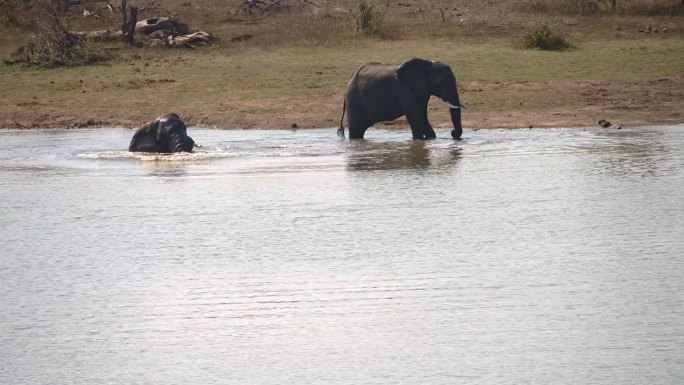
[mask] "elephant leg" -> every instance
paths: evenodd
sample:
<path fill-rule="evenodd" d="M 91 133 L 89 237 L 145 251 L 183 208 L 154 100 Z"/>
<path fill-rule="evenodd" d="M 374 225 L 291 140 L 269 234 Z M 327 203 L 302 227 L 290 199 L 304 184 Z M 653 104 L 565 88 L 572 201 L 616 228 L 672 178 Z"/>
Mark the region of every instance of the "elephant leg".
<path fill-rule="evenodd" d="M 347 116 L 347 121 L 349 132 L 349 139 L 363 139 L 365 132 L 373 123 L 372 121 L 368 121 L 368 116 L 364 108 L 363 98 L 358 94 L 358 90 L 348 90 L 345 101 L 345 104 Z"/>
<path fill-rule="evenodd" d="M 436 138 L 436 134 L 434 130 L 431 126 L 428 126 L 424 133 L 424 135 L 423 139 L 434 139 Z"/>
<path fill-rule="evenodd" d="M 436 134 L 434 130 L 427 119 L 419 116 L 410 116 L 408 113 L 406 116 L 412 131 L 413 140 L 417 139 L 421 140 L 430 139 L 436 139 Z"/>
<path fill-rule="evenodd" d="M 399 98 L 402 108 L 412 131 L 413 139 L 433 139 L 437 137 L 427 118 L 427 101 L 419 102 L 413 94 L 405 91 L 400 93 Z"/>
<path fill-rule="evenodd" d="M 358 109 L 348 109 L 348 116 L 347 120 L 349 129 L 349 139 L 363 139 L 365 132 L 373 123 L 368 120 L 364 112 Z"/>
<path fill-rule="evenodd" d="M 365 132 L 370 125 L 363 123 L 349 122 L 349 139 L 363 139 L 364 137 Z"/>

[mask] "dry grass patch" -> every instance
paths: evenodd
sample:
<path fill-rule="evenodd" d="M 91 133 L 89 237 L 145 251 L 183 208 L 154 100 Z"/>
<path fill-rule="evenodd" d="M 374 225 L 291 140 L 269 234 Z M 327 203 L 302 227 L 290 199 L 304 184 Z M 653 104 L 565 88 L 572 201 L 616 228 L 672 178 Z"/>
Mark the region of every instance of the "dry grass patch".
<path fill-rule="evenodd" d="M 426 0 L 383 1 L 383 32 L 376 37 L 357 32 L 352 13 L 357 0 L 318 1 L 320 8 L 298 0 L 289 0 L 290 7 L 267 14 L 235 12 L 240 1 L 198 0 L 194 1 L 164 0 L 162 10 L 141 11 L 140 18 L 177 13 L 181 21 L 212 33 L 220 39 L 216 46 L 189 51 L 158 48 L 134 49 L 117 44 L 103 47 L 115 58 L 107 64 L 76 69 L 39 70 L 0 66 L 0 124 L 5 127 L 78 125 L 87 122 L 133 126 L 169 111 L 180 112 L 190 123 L 235 127 L 335 126 L 340 118 L 343 89 L 354 70 L 364 61 L 399 63 L 410 57 L 434 58 L 452 65 L 463 90 L 462 101 L 470 108 L 463 113 L 466 127 L 499 125 L 505 122 L 539 125 L 558 117 L 581 124 L 591 124 L 595 113 L 615 112 L 631 120 L 675 121 L 675 103 L 684 104 L 679 88 L 684 71 L 683 26 L 678 15 L 617 16 L 625 5 L 620 0 L 615 14 L 603 11 L 594 16 L 563 15 L 549 8 L 523 11 L 522 1 Z M 531 23 L 542 20 L 567 35 L 578 48 L 564 53 L 516 49 L 515 42 Z M 84 1 L 84 5 L 103 16 L 97 20 L 82 17 L 82 9 L 73 9 L 66 19 L 72 30 L 119 27 L 117 17 L 103 12 L 104 1 Z M 0 32 L 0 53 L 4 58 L 30 31 L 26 26 L 12 25 Z M 448 111 L 436 100 L 430 118 L 435 125 L 449 124 Z M 659 27 L 659 34 L 638 32 L 648 25 Z M 610 90 L 609 95 L 591 93 L 593 87 Z M 648 89 L 646 94 L 637 92 L 634 85 Z M 647 104 L 649 109 L 631 108 Z M 668 82 L 648 83 L 663 78 Z M 253 36 L 235 42 L 239 36 Z"/>
<path fill-rule="evenodd" d="M 218 48 L 199 51 L 170 51 L 162 49 L 148 49 L 141 52 L 126 48 L 120 52 L 121 59 L 104 66 L 50 70 L 26 70 L 16 67 L 0 67 L 0 80 L 5 86 L 0 93 L 0 113 L 4 127 L 31 126 L 79 125 L 89 120 L 112 124 L 133 125 L 170 111 L 175 111 L 188 118 L 190 123 L 231 127 L 269 127 L 286 128 L 295 123 L 300 127 L 333 126 L 339 121 L 345 84 L 359 64 L 370 59 L 395 64 L 413 56 L 439 59 L 452 65 L 462 88 L 462 102 L 469 108 L 463 113 L 466 126 L 485 126 L 497 119 L 514 118 L 524 112 L 532 115 L 523 124 L 541 125 L 556 113 L 574 112 L 566 116 L 591 125 L 595 111 L 613 111 L 626 119 L 668 121 L 677 120 L 675 103 L 684 104 L 683 86 L 684 56 L 679 39 L 644 39 L 615 42 L 587 42 L 579 49 L 567 52 L 524 51 L 513 48 L 506 39 L 474 44 L 455 44 L 449 41 L 415 40 L 397 42 L 380 40 L 367 40 L 343 50 L 323 47 L 290 47 L 273 49 L 244 47 L 229 51 Z M 448 112 L 443 103 L 433 99 L 431 119 L 435 125 L 449 124 Z M 608 95 L 591 93 L 593 88 L 610 90 Z M 58 117 L 51 121 L 43 115 Z M 612 60 L 595 60 L 604 56 Z"/>

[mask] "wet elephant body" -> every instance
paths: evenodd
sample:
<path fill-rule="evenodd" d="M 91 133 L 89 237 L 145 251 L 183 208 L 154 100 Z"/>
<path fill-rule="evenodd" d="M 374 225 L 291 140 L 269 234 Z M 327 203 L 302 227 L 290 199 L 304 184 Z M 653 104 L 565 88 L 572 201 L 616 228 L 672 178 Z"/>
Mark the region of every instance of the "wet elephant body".
<path fill-rule="evenodd" d="M 137 130 L 131 140 L 129 147 L 129 151 L 134 152 L 149 152 L 164 153 L 187 152 L 192 152 L 195 143 L 193 139 L 187 135 L 187 128 L 184 121 L 175 113 L 171 113 L 153 120 Z"/>
<path fill-rule="evenodd" d="M 428 103 L 431 96 L 436 96 L 449 104 L 453 128 L 451 135 L 455 140 L 462 136 L 461 105 L 454 73 L 449 66 L 443 63 L 417 58 L 413 58 L 397 66 L 386 65 L 374 62 L 363 64 L 353 75 L 347 86 L 343 114 L 338 135 L 344 136 L 344 116 L 346 112 L 350 139 L 362 139 L 367 128 L 378 122 L 394 120 L 405 114 L 411 128 L 414 139 L 434 139 L 436 135 L 428 119 L 427 113 Z"/>

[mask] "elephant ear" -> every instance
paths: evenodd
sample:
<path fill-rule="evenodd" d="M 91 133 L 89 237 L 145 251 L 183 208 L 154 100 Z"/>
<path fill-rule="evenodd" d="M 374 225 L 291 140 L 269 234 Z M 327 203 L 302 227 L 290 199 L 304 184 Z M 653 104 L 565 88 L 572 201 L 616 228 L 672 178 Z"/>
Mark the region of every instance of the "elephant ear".
<path fill-rule="evenodd" d="M 406 84 L 414 75 L 409 75 L 417 71 L 421 71 L 426 74 L 428 70 L 432 69 L 434 62 L 425 59 L 417 58 L 412 58 L 402 63 L 396 71 L 397 77 L 401 83 Z"/>

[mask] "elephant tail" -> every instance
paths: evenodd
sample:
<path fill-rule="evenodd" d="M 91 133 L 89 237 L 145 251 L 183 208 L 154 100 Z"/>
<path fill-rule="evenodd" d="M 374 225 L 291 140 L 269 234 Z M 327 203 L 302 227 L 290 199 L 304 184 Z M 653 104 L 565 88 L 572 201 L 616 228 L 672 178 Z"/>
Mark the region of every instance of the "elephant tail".
<path fill-rule="evenodd" d="M 344 138 L 344 119 L 346 108 L 346 97 L 343 104 L 343 106 L 342 117 L 340 122 L 340 126 L 337 132 L 338 137 L 343 138 Z"/>

